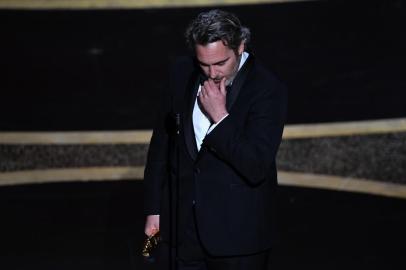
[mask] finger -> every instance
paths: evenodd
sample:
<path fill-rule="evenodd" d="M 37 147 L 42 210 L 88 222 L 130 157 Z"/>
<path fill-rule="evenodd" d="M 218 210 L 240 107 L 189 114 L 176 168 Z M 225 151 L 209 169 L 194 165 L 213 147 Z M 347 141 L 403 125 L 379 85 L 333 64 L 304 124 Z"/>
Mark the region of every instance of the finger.
<path fill-rule="evenodd" d="M 207 79 L 209 80 L 206 80 L 203 86 L 206 91 L 205 94 L 208 94 L 210 91 L 212 87 L 212 79 Z"/>
<path fill-rule="evenodd" d="M 153 223 L 149 220 L 146 221 L 148 222 L 146 222 L 144 230 L 146 234 L 149 234 L 154 226 L 153 227 Z"/>
<path fill-rule="evenodd" d="M 217 85 L 214 81 L 214 80 L 211 79 L 209 82 L 210 90 L 213 91 L 214 90 L 218 90 L 218 86 Z"/>
<path fill-rule="evenodd" d="M 203 103 L 205 98 L 203 94 L 202 93 L 199 95 L 199 99 L 200 103 Z"/>
<path fill-rule="evenodd" d="M 203 98 L 205 97 L 206 93 L 205 87 L 203 85 L 201 88 L 200 95 L 199 96 Z"/>
<path fill-rule="evenodd" d="M 204 97 L 206 98 L 210 96 L 213 90 L 212 86 L 210 82 L 208 82 L 208 84 L 204 86 L 204 90 L 203 88 L 204 93 Z"/>
<path fill-rule="evenodd" d="M 209 79 L 206 81 L 205 82 L 203 86 L 203 87 L 202 91 L 203 89 L 205 90 L 205 94 L 207 95 L 209 91 L 212 87 L 212 81 L 213 80 Z"/>
<path fill-rule="evenodd" d="M 220 83 L 220 92 L 224 95 L 226 95 L 226 89 L 225 85 L 226 79 L 227 78 L 223 77 Z"/>
<path fill-rule="evenodd" d="M 153 226 L 150 226 L 144 230 L 144 232 L 147 236 L 151 236 L 155 234 L 159 231 L 159 227 L 158 229 L 155 225 L 151 225 Z"/>

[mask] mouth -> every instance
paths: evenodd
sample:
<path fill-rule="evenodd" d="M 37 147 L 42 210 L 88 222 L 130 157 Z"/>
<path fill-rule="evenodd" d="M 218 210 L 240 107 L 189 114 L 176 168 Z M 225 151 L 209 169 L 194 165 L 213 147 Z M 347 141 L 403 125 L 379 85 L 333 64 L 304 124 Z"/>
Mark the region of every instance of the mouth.
<path fill-rule="evenodd" d="M 224 77 L 220 78 L 216 78 L 212 79 L 214 83 L 218 86 L 220 85 L 222 80 Z M 227 77 L 225 81 L 225 86 L 228 86 L 231 82 Z"/>

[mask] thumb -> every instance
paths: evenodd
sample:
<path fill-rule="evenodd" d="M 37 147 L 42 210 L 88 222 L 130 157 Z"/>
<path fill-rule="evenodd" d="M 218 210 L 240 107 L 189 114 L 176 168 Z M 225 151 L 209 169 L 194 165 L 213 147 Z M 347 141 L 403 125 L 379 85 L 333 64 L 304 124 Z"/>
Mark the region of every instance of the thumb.
<path fill-rule="evenodd" d="M 226 90 L 225 83 L 226 79 L 224 76 L 220 82 L 220 92 L 224 95 L 226 95 Z"/>

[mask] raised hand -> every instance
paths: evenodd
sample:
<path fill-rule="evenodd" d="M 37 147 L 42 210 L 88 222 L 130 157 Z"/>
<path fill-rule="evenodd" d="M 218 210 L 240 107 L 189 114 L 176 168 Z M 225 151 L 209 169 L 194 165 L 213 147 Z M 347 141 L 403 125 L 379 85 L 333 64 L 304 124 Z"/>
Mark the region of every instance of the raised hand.
<path fill-rule="evenodd" d="M 212 122 L 216 123 L 221 120 L 224 116 L 228 114 L 226 107 L 226 91 L 225 82 L 227 78 L 223 77 L 219 84 L 216 84 L 214 80 L 210 79 L 206 80 L 201 87 L 201 91 L 199 97 L 200 102 L 204 110 Z"/>

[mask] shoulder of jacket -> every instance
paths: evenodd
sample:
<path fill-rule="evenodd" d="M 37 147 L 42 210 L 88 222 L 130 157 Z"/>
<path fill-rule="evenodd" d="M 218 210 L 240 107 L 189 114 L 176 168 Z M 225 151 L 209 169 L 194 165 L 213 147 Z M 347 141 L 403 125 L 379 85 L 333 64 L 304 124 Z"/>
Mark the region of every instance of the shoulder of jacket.
<path fill-rule="evenodd" d="M 273 89 L 278 88 L 286 88 L 285 84 L 278 78 L 276 74 L 257 60 L 256 60 L 254 65 L 253 68 L 251 78 L 256 84 L 264 86 L 268 86 Z"/>

